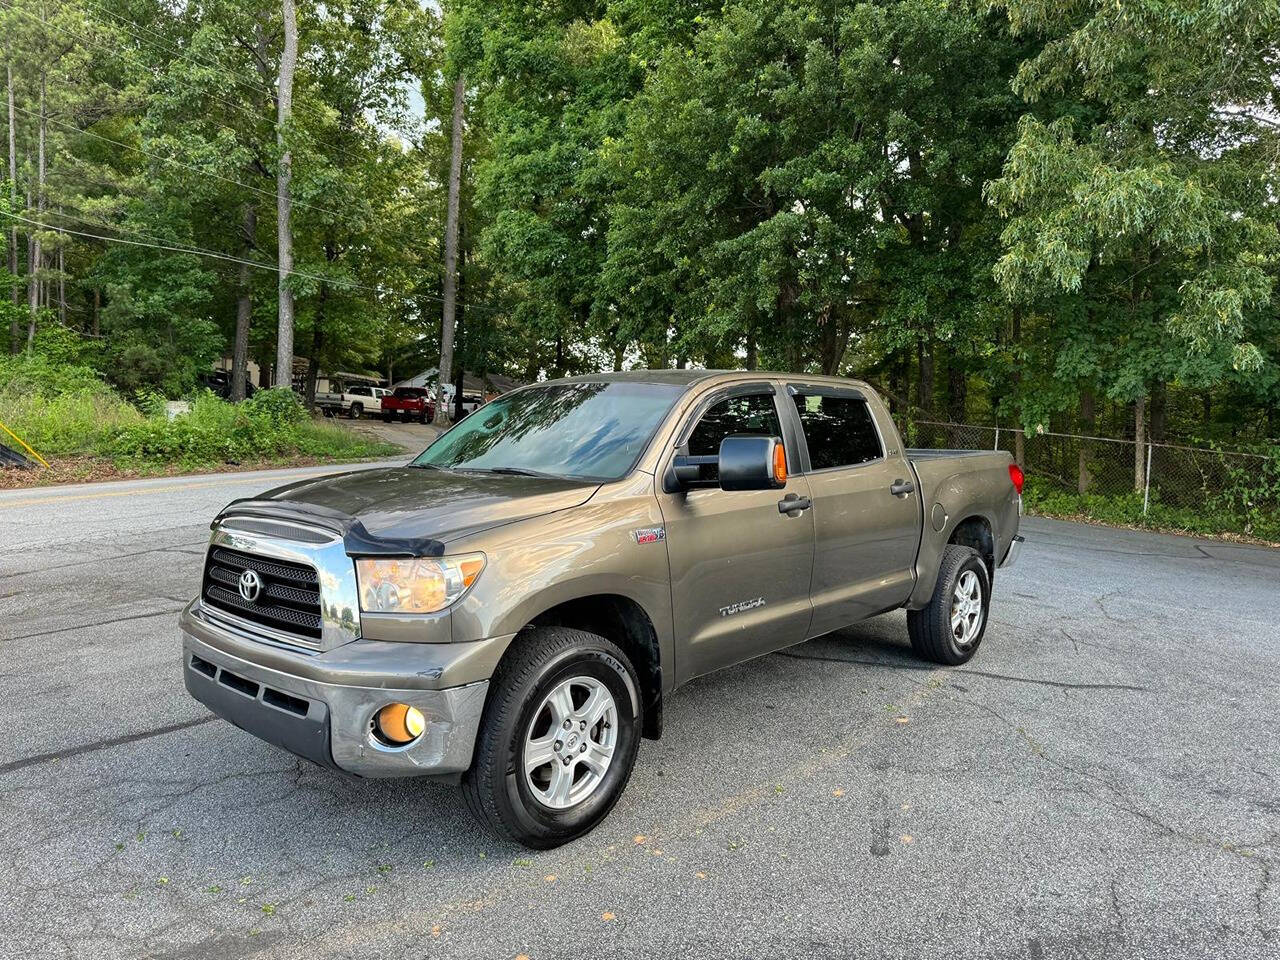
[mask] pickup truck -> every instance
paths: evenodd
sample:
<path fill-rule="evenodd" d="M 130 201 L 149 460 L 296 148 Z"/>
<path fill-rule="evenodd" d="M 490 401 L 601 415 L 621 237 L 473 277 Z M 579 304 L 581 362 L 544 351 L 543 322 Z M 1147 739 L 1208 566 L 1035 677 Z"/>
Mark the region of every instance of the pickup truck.
<path fill-rule="evenodd" d="M 337 391 L 317 393 L 315 397 L 315 406 L 330 416 L 345 415 L 353 419 L 359 419 L 366 414 L 381 413 L 381 399 L 391 392 L 387 388 L 362 385 L 354 385 L 341 388 Z"/>
<path fill-rule="evenodd" d="M 406 421 L 415 419 L 424 424 L 434 417 L 434 403 L 431 392 L 427 388 L 417 387 L 399 387 L 382 399 L 381 411 L 383 419 L 388 422 L 398 418 Z"/>
<path fill-rule="evenodd" d="M 996 573 L 1018 555 L 1022 473 L 1005 451 L 907 451 L 881 399 L 863 382 L 810 375 L 664 370 L 601 374 L 531 385 L 503 395 L 445 433 L 408 465 L 302 480 L 229 505 L 214 519 L 200 594 L 179 616 L 186 688 L 214 712 L 255 735 L 323 765 L 363 777 L 428 775 L 458 780 L 470 809 L 496 833 L 535 848 L 553 847 L 588 831 L 606 816 L 629 780 L 641 738 L 661 735 L 665 699 L 691 679 L 902 607 L 912 648 L 922 658 L 951 666 L 969 661 L 983 640 Z"/>

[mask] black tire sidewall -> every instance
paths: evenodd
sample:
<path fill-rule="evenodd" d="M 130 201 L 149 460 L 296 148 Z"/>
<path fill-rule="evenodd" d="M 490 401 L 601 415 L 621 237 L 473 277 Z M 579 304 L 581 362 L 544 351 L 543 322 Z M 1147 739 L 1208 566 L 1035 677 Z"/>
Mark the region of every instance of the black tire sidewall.
<path fill-rule="evenodd" d="M 363 411 L 363 406 L 358 403 L 353 403 L 351 406 L 349 415 L 351 419 L 360 419 Z"/>
<path fill-rule="evenodd" d="M 494 797 L 510 829 L 524 843 L 537 847 L 555 846 L 588 832 L 608 814 L 626 786 L 633 768 L 641 734 L 639 686 L 632 668 L 604 645 L 585 643 L 557 651 L 538 669 L 531 682 L 510 694 L 520 699 L 520 708 L 510 711 L 511 718 L 498 733 L 502 747 L 495 759 L 501 758 L 500 769 L 491 771 Z M 602 681 L 613 695 L 617 716 L 617 737 L 612 760 L 603 780 L 586 800 L 566 810 L 549 809 L 533 796 L 522 770 L 524 737 L 545 697 L 558 684 L 574 676 L 587 676 Z"/>
<path fill-rule="evenodd" d="M 977 552 L 969 548 L 966 557 L 952 569 L 950 576 L 946 578 L 945 591 L 939 595 L 936 613 L 940 630 L 945 634 L 948 650 L 955 664 L 966 662 L 976 653 L 984 637 L 989 618 L 989 609 L 991 597 L 990 575 L 985 563 Z M 976 638 L 968 646 L 961 647 L 957 644 L 951 631 L 950 611 L 952 598 L 961 575 L 971 569 L 978 576 L 981 592 L 982 620 Z"/>

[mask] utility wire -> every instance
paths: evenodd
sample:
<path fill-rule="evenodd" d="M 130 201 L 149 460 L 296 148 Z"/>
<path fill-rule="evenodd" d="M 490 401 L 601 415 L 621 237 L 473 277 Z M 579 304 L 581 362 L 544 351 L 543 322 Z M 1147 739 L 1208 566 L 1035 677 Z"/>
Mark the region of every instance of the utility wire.
<path fill-rule="evenodd" d="M 424 300 L 443 303 L 443 298 L 423 293 L 412 295 L 397 294 L 386 289 L 297 270 L 281 270 L 277 265 L 238 257 L 197 247 L 178 245 L 166 242 L 148 242 L 88 233 L 70 228 L 31 219 L 1 210 L 0 214 L 50 232 L 66 233 L 98 241 L 120 243 L 134 246 L 207 257 L 232 263 L 268 270 L 278 274 L 291 275 L 339 286 L 367 291 L 382 296 L 405 301 Z M 66 214 L 54 214 L 88 225 L 144 237 L 149 236 L 114 225 L 98 223 Z M 497 308 L 487 302 L 460 303 L 466 309 L 496 312 Z"/>
<path fill-rule="evenodd" d="M 52 117 L 45 116 L 44 120 L 75 133 L 90 137 L 199 174 L 225 182 L 276 200 L 277 196 L 276 191 L 268 191 L 170 157 L 163 156 L 90 131 Z M 334 209 L 296 200 L 292 201 L 293 206 L 318 210 L 340 219 L 345 219 L 344 215 Z M 39 113 L 15 105 L 15 110 L 40 120 Z"/>
<path fill-rule="evenodd" d="M 371 286 L 296 270 L 282 270 L 274 264 L 237 257 L 203 248 L 160 241 L 159 238 L 150 238 L 151 242 L 146 242 L 88 233 L 56 224 L 35 220 L 11 213 L 4 213 L 9 217 L 50 232 L 67 233 L 99 241 L 123 243 L 135 246 L 164 250 L 170 252 L 204 256 L 236 264 L 268 270 L 278 274 L 292 275 L 338 286 L 344 286 L 368 291 L 386 296 L 388 292 Z M 46 214 L 51 213 L 86 225 L 142 237 L 151 236 L 115 225 L 88 220 L 63 213 L 47 210 Z"/>

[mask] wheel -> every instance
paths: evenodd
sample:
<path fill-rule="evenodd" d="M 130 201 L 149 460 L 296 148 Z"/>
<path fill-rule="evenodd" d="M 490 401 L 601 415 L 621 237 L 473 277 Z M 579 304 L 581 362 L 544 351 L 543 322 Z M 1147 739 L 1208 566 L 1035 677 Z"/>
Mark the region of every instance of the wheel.
<path fill-rule="evenodd" d="M 985 632 L 990 600 L 990 576 L 982 557 L 972 548 L 951 544 L 945 548 L 933 594 L 927 606 L 921 610 L 907 611 L 908 630 L 914 652 L 922 658 L 947 665 L 957 665 L 967 662 L 976 652 Z"/>
<path fill-rule="evenodd" d="M 383 412 L 382 417 L 383 421 L 387 423 L 391 423 L 393 419 L 393 414 L 389 412 Z"/>
<path fill-rule="evenodd" d="M 424 425 L 428 422 L 428 418 L 425 411 L 419 416 L 419 422 Z"/>
<path fill-rule="evenodd" d="M 478 733 L 473 764 L 462 780 L 463 794 L 472 813 L 495 834 L 535 849 L 549 849 L 587 833 L 605 818 L 624 789 L 633 767 L 641 736 L 642 710 L 635 670 L 623 652 L 606 638 L 575 629 L 547 627 L 532 629 L 519 638 L 495 671 Z"/>
<path fill-rule="evenodd" d="M 353 402 L 349 409 L 349 416 L 351 420 L 360 419 L 363 413 L 363 405 L 358 402 Z"/>

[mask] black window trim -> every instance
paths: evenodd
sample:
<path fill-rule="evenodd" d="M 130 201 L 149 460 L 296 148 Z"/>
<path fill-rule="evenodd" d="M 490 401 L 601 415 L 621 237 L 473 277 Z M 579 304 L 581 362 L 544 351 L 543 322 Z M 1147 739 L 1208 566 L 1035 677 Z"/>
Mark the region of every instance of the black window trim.
<path fill-rule="evenodd" d="M 858 388 L 802 382 L 789 382 L 785 389 L 790 402 L 790 414 L 794 419 L 799 438 L 799 447 L 804 473 L 818 475 L 847 470 L 855 470 L 884 463 L 887 459 L 887 445 L 878 420 L 865 392 Z M 797 395 L 814 395 L 838 397 L 861 400 L 866 406 L 882 452 L 878 458 L 854 464 L 844 464 L 816 469 L 812 467 L 807 440 L 795 401 Z"/>
<path fill-rule="evenodd" d="M 734 383 L 714 388 L 700 398 L 688 409 L 667 453 L 662 471 L 663 484 L 662 488 L 665 493 L 693 492 L 704 489 L 720 489 L 716 486 L 686 488 L 675 482 L 674 458 L 687 450 L 687 445 L 693 431 L 702 417 L 711 407 L 724 400 L 739 396 L 766 395 L 773 397 L 775 413 L 779 420 L 789 475 L 802 475 L 800 449 L 801 439 L 797 433 L 797 425 L 794 421 L 794 410 L 788 412 L 780 394 L 780 384 L 774 380 L 762 379 Z"/>

